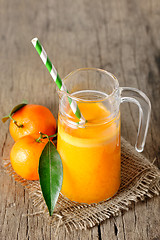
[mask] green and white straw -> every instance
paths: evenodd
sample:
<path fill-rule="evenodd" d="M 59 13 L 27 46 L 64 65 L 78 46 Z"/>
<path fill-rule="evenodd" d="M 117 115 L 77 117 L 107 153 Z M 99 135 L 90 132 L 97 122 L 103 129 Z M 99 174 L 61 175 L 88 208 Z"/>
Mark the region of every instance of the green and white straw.
<path fill-rule="evenodd" d="M 60 90 L 69 93 L 61 79 L 58 74 L 54 66 L 51 62 L 47 55 L 47 54 L 44 49 L 40 42 L 39 42 L 38 38 L 35 38 L 31 40 L 31 41 L 33 45 L 37 51 L 40 57 L 44 64 L 47 68 L 50 74 L 54 81 L 57 85 Z M 86 121 L 81 113 L 77 104 L 74 100 L 68 97 L 68 100 L 71 108 L 73 112 L 80 121 L 81 123 L 85 123 Z"/>

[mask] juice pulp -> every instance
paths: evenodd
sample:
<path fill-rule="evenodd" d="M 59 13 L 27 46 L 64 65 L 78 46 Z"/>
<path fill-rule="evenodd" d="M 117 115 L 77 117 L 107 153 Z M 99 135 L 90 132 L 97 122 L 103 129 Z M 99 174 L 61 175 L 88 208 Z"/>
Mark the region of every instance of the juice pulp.
<path fill-rule="evenodd" d="M 61 191 L 64 196 L 73 201 L 84 203 L 96 203 L 107 199 L 113 196 L 117 192 L 120 185 L 120 124 L 119 115 L 108 123 L 104 123 L 97 124 L 97 122 L 108 117 L 110 113 L 104 106 L 102 103 L 79 103 L 79 108 L 87 122 L 86 126 L 83 128 L 78 127 L 76 128 L 64 121 L 63 117 L 59 113 L 58 128 L 58 139 L 57 148 L 62 160 L 63 166 L 63 182 Z"/>

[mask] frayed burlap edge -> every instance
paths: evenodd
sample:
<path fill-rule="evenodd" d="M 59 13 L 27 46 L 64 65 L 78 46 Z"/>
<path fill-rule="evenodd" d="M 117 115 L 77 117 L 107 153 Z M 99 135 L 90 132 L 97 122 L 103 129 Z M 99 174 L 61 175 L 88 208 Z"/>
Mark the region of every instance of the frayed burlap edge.
<path fill-rule="evenodd" d="M 75 229 L 83 229 L 90 228 L 103 221 L 110 217 L 119 215 L 122 210 L 128 210 L 132 202 L 138 202 L 139 200 L 143 200 L 147 197 L 152 197 L 155 195 L 159 195 L 160 189 L 160 172 L 157 167 L 156 167 L 140 154 L 135 151 L 133 147 L 122 138 L 121 140 L 122 148 L 121 158 L 122 160 L 122 183 L 120 188 L 117 194 L 112 198 L 106 201 L 96 204 L 81 204 L 73 202 L 65 198 L 60 194 L 53 216 L 49 217 L 46 205 L 43 198 L 39 183 L 39 181 L 29 181 L 22 178 L 15 173 L 10 163 L 10 160 L 3 160 L 3 163 L 7 172 L 18 182 L 22 185 L 29 190 L 30 197 L 34 205 L 38 211 L 30 215 L 34 215 L 42 213 L 47 219 L 51 225 L 56 226 L 56 230 L 61 226 L 65 226 L 66 230 L 69 232 Z"/>

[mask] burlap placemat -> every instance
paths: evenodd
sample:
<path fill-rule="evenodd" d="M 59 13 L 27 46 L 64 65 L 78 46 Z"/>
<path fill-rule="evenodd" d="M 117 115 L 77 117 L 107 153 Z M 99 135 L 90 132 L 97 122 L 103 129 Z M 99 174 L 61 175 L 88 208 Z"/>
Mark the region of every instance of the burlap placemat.
<path fill-rule="evenodd" d="M 112 198 L 106 201 L 96 204 L 79 204 L 71 201 L 65 198 L 60 194 L 53 216 L 49 217 L 46 205 L 43 199 L 39 183 L 39 181 L 29 181 L 25 180 L 17 175 L 12 168 L 9 160 L 3 160 L 6 169 L 9 174 L 13 176 L 15 180 L 19 182 L 29 190 L 30 197 L 33 201 L 33 205 L 35 206 L 35 212 L 38 206 L 39 213 L 43 213 L 47 220 L 49 220 L 50 224 L 56 225 L 57 229 L 61 226 L 64 225 L 67 231 L 71 231 L 76 228 L 77 229 L 83 229 L 90 228 L 111 217 L 119 214 L 123 210 L 128 210 L 129 206 L 132 202 L 136 202 L 142 200 L 146 197 L 152 197 L 155 195 L 159 195 L 160 189 L 160 170 L 152 164 L 145 158 L 141 154 L 137 153 L 133 147 L 122 138 L 121 141 L 122 146 L 121 157 L 121 185 L 119 190 L 117 194 Z"/>

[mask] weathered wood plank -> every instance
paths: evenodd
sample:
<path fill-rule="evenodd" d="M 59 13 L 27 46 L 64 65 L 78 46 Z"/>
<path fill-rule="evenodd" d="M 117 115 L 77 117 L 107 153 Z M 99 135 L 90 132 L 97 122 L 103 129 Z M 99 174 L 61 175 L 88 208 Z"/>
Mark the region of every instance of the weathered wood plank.
<path fill-rule="evenodd" d="M 121 30 L 120 38 L 117 39 L 117 45 L 120 41 L 122 45 L 118 45 L 121 49 L 121 62 L 122 64 L 120 68 L 123 75 L 124 85 L 138 88 L 145 92 L 151 100 L 152 106 L 152 114 L 150 128 L 144 154 L 152 160 L 157 156 L 157 163 L 158 165 L 159 153 L 159 143 L 160 141 L 159 136 L 156 136 L 156 132 L 160 132 L 160 128 L 159 123 L 160 117 L 158 109 L 159 107 L 160 83 L 159 79 L 160 75 L 159 72 L 160 66 L 157 65 L 156 61 L 159 50 L 159 40 L 158 35 L 159 31 L 158 18 L 160 21 L 158 2 L 152 3 L 152 12 L 150 9 L 150 4 L 143 4 L 139 5 L 139 1 L 136 2 L 132 1 L 121 1 L 122 7 L 119 6 L 120 14 L 119 21 L 118 23 Z M 156 226 L 160 226 L 160 221 L 159 217 L 155 217 L 160 210 L 160 205 L 159 198 L 157 197 L 150 200 L 146 200 L 146 205 L 142 202 L 132 206 L 132 209 L 124 214 L 124 216 L 116 218 L 116 220 L 119 224 L 117 228 L 116 236 L 108 237 L 108 239 L 149 239 L 160 238 L 160 233 Z M 131 130 L 135 132 L 137 127 L 137 114 L 135 114 L 135 108 L 129 105 L 129 108 L 122 106 L 122 129 L 123 133 L 133 144 L 135 141 L 135 133 L 131 134 L 124 130 L 125 128 L 131 131 Z M 108 232 L 107 223 L 103 223 L 101 228 L 102 230 L 102 238 L 107 239 Z M 155 214 L 153 209 L 154 204 L 156 205 Z M 130 112 L 130 116 L 128 116 L 128 109 Z M 155 225 L 155 231 L 154 229 L 153 225 Z M 112 38 L 111 34 L 108 35 Z M 152 220 L 150 219 L 154 216 Z"/>
<path fill-rule="evenodd" d="M 0 31 L 1 55 L 0 68 L 1 72 L 0 81 L 1 85 L 0 92 L 0 111 L 3 117 L 12 107 L 23 99 L 28 99 L 30 103 L 42 104 L 48 107 L 56 116 L 58 111 L 58 98 L 55 87 L 48 73 L 29 41 L 37 35 L 41 40 L 59 72 L 62 77 L 74 69 L 81 67 L 97 67 L 105 69 L 115 74 L 119 80 L 121 86 L 129 86 L 139 88 L 148 95 L 152 103 L 152 117 L 146 146 L 144 154 L 152 160 L 157 157 L 156 165 L 160 166 L 159 158 L 160 154 L 159 147 L 160 138 L 159 134 L 160 128 L 159 124 L 160 116 L 159 106 L 160 84 L 160 30 L 159 26 L 160 18 L 160 2 L 156 0 L 126 1 L 111 0 L 91 1 L 86 0 L 78 1 L 49 0 L 45 1 L 22 1 L 18 0 L 10 1 L 0 0 L 0 18 L 1 26 Z M 25 217 L 22 215 L 33 213 L 34 209 L 24 188 L 7 175 L 1 166 L 0 171 L 0 202 L 1 206 L 0 219 L 0 239 L 54 239 L 54 230 L 45 220 L 42 215 L 29 217 Z M 98 227 L 82 232 L 76 231 L 68 236 L 63 228 L 56 239 L 120 239 L 152 239 L 160 237 L 160 219 L 158 213 L 160 209 L 160 201 L 158 197 L 132 206 L 130 211 L 126 212 L 121 216 L 106 221 Z M 122 108 L 122 133 L 133 145 L 135 142 L 138 120 L 138 112 L 136 107 L 125 104 Z M 8 133 L 8 124 L 1 125 L 0 132 L 1 136 L 0 143 L 1 152 L 0 156 L 7 157 L 13 142 Z"/>

